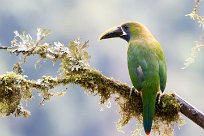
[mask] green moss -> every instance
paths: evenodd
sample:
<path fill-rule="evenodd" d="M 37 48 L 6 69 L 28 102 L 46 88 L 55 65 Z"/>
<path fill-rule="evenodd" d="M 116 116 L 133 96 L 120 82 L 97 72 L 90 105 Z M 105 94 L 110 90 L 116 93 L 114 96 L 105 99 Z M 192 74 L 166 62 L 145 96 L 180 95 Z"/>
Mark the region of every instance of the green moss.
<path fill-rule="evenodd" d="M 181 105 L 179 103 L 171 94 L 165 94 L 161 96 L 160 102 L 157 106 L 156 104 L 156 115 L 164 119 L 165 120 L 169 121 L 173 121 L 177 119 L 178 117 L 178 113 L 180 110 Z"/>
<path fill-rule="evenodd" d="M 3 117 L 5 115 L 9 115 L 15 111 L 19 105 L 21 101 L 21 99 L 27 99 L 32 97 L 31 91 L 29 89 L 28 84 L 26 84 L 25 79 L 23 76 L 16 74 L 12 72 L 9 72 L 5 74 L 0 76 L 0 87 L 1 85 L 0 92 L 0 113 Z"/>

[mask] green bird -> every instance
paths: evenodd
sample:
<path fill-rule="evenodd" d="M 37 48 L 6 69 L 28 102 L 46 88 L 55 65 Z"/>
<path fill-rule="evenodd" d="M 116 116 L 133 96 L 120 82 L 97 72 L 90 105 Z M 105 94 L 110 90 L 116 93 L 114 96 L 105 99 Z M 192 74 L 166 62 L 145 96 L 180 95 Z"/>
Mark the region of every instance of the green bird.
<path fill-rule="evenodd" d="M 150 134 L 154 115 L 155 111 L 155 106 L 157 94 L 161 89 L 162 93 L 165 89 L 167 77 L 166 62 L 164 54 L 160 45 L 158 41 L 154 37 L 151 33 L 143 24 L 135 22 L 127 22 L 118 27 L 115 27 L 108 30 L 101 35 L 100 40 L 110 38 L 119 37 L 127 41 L 128 43 L 127 59 L 128 63 L 129 74 L 133 85 L 137 90 L 141 92 L 142 99 L 143 103 L 143 124 L 145 132 L 148 136 Z"/>

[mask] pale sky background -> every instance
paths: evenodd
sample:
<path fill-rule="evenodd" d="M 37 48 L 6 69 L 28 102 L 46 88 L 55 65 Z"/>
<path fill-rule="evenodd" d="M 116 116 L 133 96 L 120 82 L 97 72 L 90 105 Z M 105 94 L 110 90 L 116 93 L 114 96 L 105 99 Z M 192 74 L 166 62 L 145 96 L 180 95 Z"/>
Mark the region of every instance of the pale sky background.
<path fill-rule="evenodd" d="M 137 21 L 146 25 L 157 39 L 160 43 L 166 56 L 168 71 L 168 78 L 166 92 L 176 92 L 201 111 L 204 112 L 204 83 L 203 85 L 204 77 L 204 50 L 201 50 L 194 64 L 185 70 L 180 69 L 183 65 L 184 60 L 189 56 L 191 48 L 194 46 L 194 41 L 198 40 L 203 30 L 193 21 L 185 15 L 191 12 L 195 1 L 183 0 L 178 1 L 166 0 L 82 0 L 13 0 L 1 0 L 0 9 L 0 41 L 1 45 L 9 45 L 14 35 L 12 31 L 25 31 L 35 36 L 37 26 L 51 29 L 53 34 L 47 38 L 47 42 L 59 41 L 65 44 L 78 37 L 83 41 L 90 40 L 89 52 L 92 57 L 90 63 L 90 65 L 101 71 L 104 75 L 109 76 L 127 83 L 131 86 L 127 66 L 127 43 L 120 39 L 112 39 L 104 41 L 98 41 L 99 36 L 107 29 L 114 26 L 117 26 L 126 21 Z M 104 108 L 104 111 L 100 111 L 100 105 L 98 105 L 98 97 L 88 96 L 84 93 L 80 87 L 75 85 L 70 85 L 67 94 L 63 97 L 55 97 L 43 106 L 40 106 L 40 99 L 36 94 L 33 100 L 27 103 L 27 108 L 32 112 L 32 116 L 26 119 L 25 118 L 5 117 L 0 119 L 0 136 L 128 136 L 135 127 L 136 123 L 132 120 L 125 128 L 126 133 L 123 134 L 117 131 L 115 123 L 120 118 L 116 111 L 118 108 L 113 101 L 111 108 Z M 24 73 L 28 75 L 30 79 L 37 79 L 44 75 L 49 75 L 56 76 L 58 65 L 52 66 L 51 62 L 44 63 L 35 70 L 34 65 L 38 57 L 30 57 L 25 65 L 23 63 Z M 192 136 L 190 135 L 200 136 L 204 135 L 204 131 L 198 126 L 184 117 L 186 124 L 179 129 L 175 127 L 175 136 Z M 0 54 L 1 74 L 12 70 L 12 65 L 18 61 L 18 57 L 1 50 Z M 202 0 L 199 13 L 204 16 L 204 4 Z"/>

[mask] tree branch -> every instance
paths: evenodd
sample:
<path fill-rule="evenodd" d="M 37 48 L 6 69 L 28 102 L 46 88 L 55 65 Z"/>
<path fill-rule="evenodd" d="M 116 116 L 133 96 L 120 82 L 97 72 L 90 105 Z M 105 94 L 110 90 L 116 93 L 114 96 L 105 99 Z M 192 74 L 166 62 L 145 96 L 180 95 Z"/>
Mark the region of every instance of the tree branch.
<path fill-rule="evenodd" d="M 9 47 L 5 46 L 0 46 L 0 49 L 7 49 Z"/>
<path fill-rule="evenodd" d="M 188 118 L 194 122 L 202 128 L 204 129 L 204 114 L 191 105 L 179 96 L 180 95 L 174 94 L 174 97 L 178 100 L 181 105 L 180 112 Z"/>
<path fill-rule="evenodd" d="M 98 95 L 100 99 L 100 104 L 105 104 L 110 98 L 114 98 L 115 102 L 119 105 L 120 110 L 119 111 L 121 117 L 118 122 L 118 128 L 119 128 L 127 124 L 132 118 L 138 120 L 140 124 L 142 121 L 141 117 L 142 113 L 142 100 L 139 92 L 135 91 L 130 95 L 131 88 L 126 84 L 105 76 L 95 69 L 89 66 L 88 62 L 90 57 L 86 50 L 88 47 L 88 42 L 81 44 L 79 40 L 71 41 L 68 46 L 66 46 L 59 42 L 53 44 L 41 43 L 41 42 L 46 36 L 50 34 L 50 31 L 38 28 L 37 40 L 33 40 L 31 36 L 28 34 L 15 32 L 15 36 L 10 47 L 0 47 L 0 49 L 5 49 L 9 52 L 17 55 L 21 53 L 24 57 L 25 63 L 28 56 L 38 55 L 41 59 L 45 59 L 53 61 L 61 60 L 60 69 L 60 75 L 54 78 L 50 76 L 44 76 L 36 81 L 34 80 L 29 80 L 22 74 L 23 70 L 20 65 L 20 63 L 14 64 L 14 71 L 17 73 L 11 72 L 0 76 L 0 115 L 9 115 L 13 113 L 17 116 L 23 116 L 27 117 L 31 114 L 20 106 L 21 102 L 32 98 L 32 91 L 35 90 L 42 94 L 43 100 L 50 100 L 51 97 L 55 95 L 61 96 L 65 92 L 55 93 L 50 92 L 50 89 L 54 88 L 59 85 L 66 85 L 72 83 L 77 84 L 84 88 L 84 91 L 91 95 Z M 188 103 L 184 102 L 180 97 L 175 94 L 162 94 L 159 99 L 157 99 L 153 130 L 160 133 L 160 128 L 167 127 L 163 133 L 169 134 L 169 127 L 172 129 L 172 124 L 180 122 L 179 111 L 203 128 L 204 119 L 202 113 L 198 111 L 194 108 L 194 110 L 189 110 Z M 163 125 L 160 124 L 162 120 Z M 167 124 L 165 126 L 164 120 Z"/>

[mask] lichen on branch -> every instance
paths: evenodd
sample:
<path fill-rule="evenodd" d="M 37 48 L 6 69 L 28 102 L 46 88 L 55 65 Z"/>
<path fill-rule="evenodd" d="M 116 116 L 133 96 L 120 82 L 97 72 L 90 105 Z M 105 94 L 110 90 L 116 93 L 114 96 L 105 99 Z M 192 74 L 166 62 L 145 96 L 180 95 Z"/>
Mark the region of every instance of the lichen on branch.
<path fill-rule="evenodd" d="M 16 73 L 12 72 L 5 74 L 0 76 L 1 91 L 0 100 L 0 111 L 1 115 L 9 115 L 12 113 L 17 116 L 21 116 L 22 115 L 27 117 L 29 114 L 28 110 L 27 112 L 21 107 L 21 103 L 26 100 L 30 100 L 32 98 L 32 94 L 33 90 L 38 90 L 38 94 L 39 92 L 43 98 L 42 103 L 46 100 L 50 100 L 52 96 L 56 95 L 60 96 L 64 94 L 64 92 L 52 93 L 54 92 L 49 91 L 59 85 L 66 85 L 70 83 L 80 85 L 88 94 L 100 96 L 100 104 L 104 104 L 106 102 L 112 97 L 119 106 L 119 113 L 121 117 L 118 122 L 118 128 L 120 128 L 127 124 L 132 119 L 136 119 L 140 125 L 141 124 L 142 104 L 142 100 L 139 92 L 135 90 L 130 97 L 130 92 L 131 88 L 126 84 L 121 82 L 105 76 L 95 69 L 90 66 L 89 63 L 90 57 L 87 51 L 88 46 L 88 42 L 81 43 L 79 39 L 70 42 L 67 46 L 59 42 L 55 42 L 52 44 L 44 43 L 42 42 L 46 36 L 50 34 L 50 30 L 38 28 L 37 31 L 37 38 L 35 41 L 29 34 L 23 33 L 15 32 L 15 36 L 11 43 L 11 47 L 7 47 L 7 51 L 17 55 L 21 53 L 24 57 L 25 62 L 26 64 L 26 58 L 34 55 L 38 55 L 40 59 L 44 59 L 51 60 L 53 63 L 58 60 L 61 61 L 60 68 L 59 66 L 60 72 L 58 77 L 44 76 L 40 79 L 36 80 L 28 80 L 26 75 L 22 75 L 23 70 L 20 65 L 21 63 L 15 64 L 14 69 Z M 161 128 L 165 126 L 168 130 L 172 130 L 172 125 L 173 125 L 180 121 L 179 115 L 180 105 L 178 101 L 170 94 L 163 94 L 160 99 L 157 100 L 156 108 L 156 112 L 153 129 L 154 127 L 155 132 L 161 132 Z M 159 124 L 163 121 L 163 125 Z M 170 133 L 165 131 L 162 133 Z"/>

